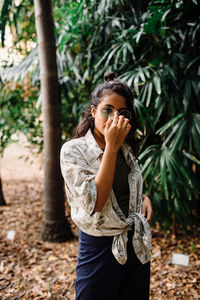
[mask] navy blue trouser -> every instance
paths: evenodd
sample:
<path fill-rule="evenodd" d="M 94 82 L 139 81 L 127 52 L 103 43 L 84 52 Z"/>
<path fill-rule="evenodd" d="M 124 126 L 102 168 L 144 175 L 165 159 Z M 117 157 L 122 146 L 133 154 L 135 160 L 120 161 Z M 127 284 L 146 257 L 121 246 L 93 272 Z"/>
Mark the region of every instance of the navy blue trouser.
<path fill-rule="evenodd" d="M 77 274 L 77 278 L 75 286 L 76 290 L 76 296 L 75 300 L 149 300 L 150 272 L 150 263 L 144 264 L 141 263 L 135 254 L 132 243 L 132 236 L 133 232 L 129 232 L 128 236 L 129 236 L 127 247 L 128 257 L 127 262 L 123 265 L 119 264 L 112 253 L 112 245 L 113 237 L 97 237 L 91 236 L 79 230 L 79 246 L 78 261 L 76 270 Z"/>

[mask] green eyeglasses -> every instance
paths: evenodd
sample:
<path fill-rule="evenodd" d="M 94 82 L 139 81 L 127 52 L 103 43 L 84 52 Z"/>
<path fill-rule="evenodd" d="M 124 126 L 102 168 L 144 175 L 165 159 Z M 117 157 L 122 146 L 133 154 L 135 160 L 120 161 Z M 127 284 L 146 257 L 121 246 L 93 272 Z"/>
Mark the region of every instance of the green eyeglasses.
<path fill-rule="evenodd" d="M 103 118 L 108 119 L 108 118 L 113 116 L 114 114 L 114 112 L 112 108 L 110 107 L 104 107 L 100 112 L 100 113 Z M 125 109 L 122 110 L 118 112 L 119 116 L 122 115 L 120 116 L 124 116 L 124 118 L 126 118 L 130 120 L 132 116 L 131 115 L 130 111 Z"/>

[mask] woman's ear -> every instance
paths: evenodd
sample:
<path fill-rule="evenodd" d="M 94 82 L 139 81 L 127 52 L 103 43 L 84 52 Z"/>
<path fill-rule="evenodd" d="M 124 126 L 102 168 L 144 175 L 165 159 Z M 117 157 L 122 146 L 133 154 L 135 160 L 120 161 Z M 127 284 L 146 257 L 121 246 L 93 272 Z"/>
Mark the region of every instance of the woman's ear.
<path fill-rule="evenodd" d="M 91 113 L 93 118 L 95 118 L 95 115 L 96 111 L 93 105 L 91 105 L 90 109 L 91 107 Z"/>

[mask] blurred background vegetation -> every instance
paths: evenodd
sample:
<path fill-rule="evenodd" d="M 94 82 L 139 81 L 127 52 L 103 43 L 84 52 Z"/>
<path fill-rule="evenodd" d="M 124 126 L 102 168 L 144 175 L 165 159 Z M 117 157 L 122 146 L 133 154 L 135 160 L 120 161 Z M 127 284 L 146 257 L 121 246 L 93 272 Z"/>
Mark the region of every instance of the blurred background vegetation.
<path fill-rule="evenodd" d="M 53 4 L 57 50 L 57 61 L 60 89 L 62 100 L 62 137 L 64 141 L 72 136 L 73 130 L 80 118 L 83 110 L 89 103 L 91 92 L 96 84 L 102 82 L 103 74 L 107 71 L 115 71 L 119 74 L 121 79 L 126 81 L 134 92 L 135 104 L 140 122 L 138 133 L 140 141 L 140 152 L 139 159 L 144 178 L 144 191 L 152 200 L 154 211 L 153 223 L 158 222 L 166 228 L 172 224 L 180 223 L 185 229 L 193 227 L 199 222 L 200 152 L 200 43 L 200 7 L 196 0 L 190 0 L 180 1 L 176 0 L 144 1 L 112 0 L 84 0 L 80 1 L 60 0 L 54 0 Z M 3 0 L 1 7 L 0 31 L 1 35 L 1 45 L 6 47 L 8 56 L 1 62 L 0 85 L 1 83 L 0 100 L 1 115 L 0 124 L 1 153 L 12 140 L 14 133 L 21 132 L 25 134 L 28 140 L 38 146 L 38 151 L 42 151 L 43 144 L 40 87 L 40 74 L 33 4 L 33 0 Z M 12 36 L 12 46 L 6 45 L 7 35 Z M 19 63 L 14 60 L 16 54 L 19 58 Z"/>

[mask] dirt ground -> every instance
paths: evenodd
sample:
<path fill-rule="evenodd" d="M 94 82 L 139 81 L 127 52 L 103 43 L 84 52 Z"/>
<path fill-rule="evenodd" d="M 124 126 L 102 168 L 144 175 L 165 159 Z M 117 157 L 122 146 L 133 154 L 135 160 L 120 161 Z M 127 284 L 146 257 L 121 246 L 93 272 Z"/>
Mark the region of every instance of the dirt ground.
<path fill-rule="evenodd" d="M 9 299 L 9 300 L 20 299 L 41 299 L 74 300 L 74 289 L 76 274 L 75 272 L 78 247 L 77 229 L 73 223 L 72 228 L 75 234 L 75 238 L 71 241 L 59 244 L 44 242 L 41 241 L 39 235 L 43 217 L 43 206 L 42 202 L 43 192 L 43 172 L 41 166 L 42 158 L 36 159 L 29 153 L 28 149 L 24 150 L 23 145 L 14 144 L 7 148 L 1 162 L 1 172 L 3 184 L 3 188 L 7 206 L 0 207 L 0 300 Z M 151 300 L 178 299 L 200 299 L 200 262 L 199 258 L 200 248 L 200 230 L 190 236 L 186 236 L 182 231 L 176 237 L 168 230 L 166 234 L 158 228 L 152 229 L 153 241 L 153 252 L 151 266 Z M 190 261 L 189 266 L 172 265 L 172 252 L 188 253 Z M 18 157 L 24 154 L 29 158 L 26 162 Z M 69 208 L 66 206 L 66 215 L 69 215 Z"/>

